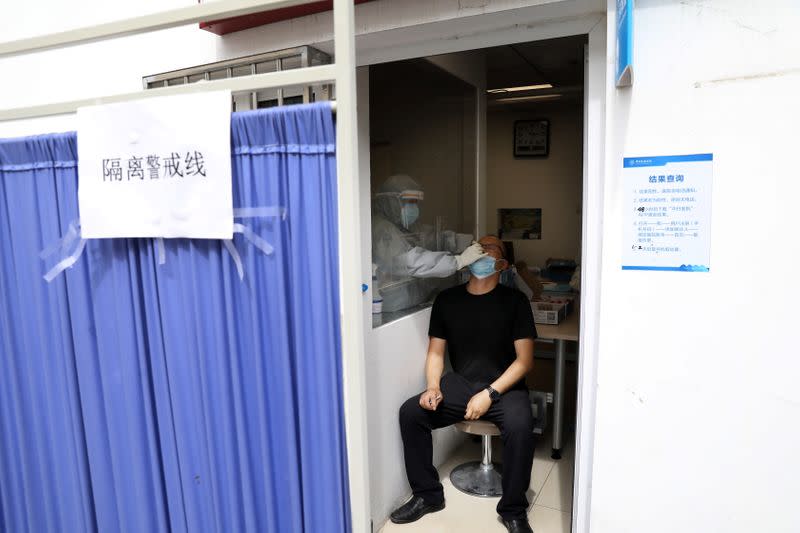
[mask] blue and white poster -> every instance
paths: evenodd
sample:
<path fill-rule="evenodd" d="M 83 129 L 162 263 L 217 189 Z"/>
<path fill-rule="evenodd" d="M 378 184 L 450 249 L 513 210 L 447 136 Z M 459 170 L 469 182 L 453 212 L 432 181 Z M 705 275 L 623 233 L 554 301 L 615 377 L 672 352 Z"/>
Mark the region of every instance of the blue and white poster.
<path fill-rule="evenodd" d="M 616 0 L 616 87 L 623 87 L 632 85 L 633 81 L 633 22 L 634 0 Z"/>
<path fill-rule="evenodd" d="M 623 179 L 625 191 L 622 269 L 693 272 L 710 272 L 710 238 L 713 153 L 701 154 L 623 158 Z"/>

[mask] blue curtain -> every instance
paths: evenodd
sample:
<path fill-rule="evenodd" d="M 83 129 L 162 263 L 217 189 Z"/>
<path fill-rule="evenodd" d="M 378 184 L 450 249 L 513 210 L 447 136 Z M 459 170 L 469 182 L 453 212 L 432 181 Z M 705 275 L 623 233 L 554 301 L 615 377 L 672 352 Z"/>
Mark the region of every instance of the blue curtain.
<path fill-rule="evenodd" d="M 234 241 L 244 264 L 245 278 L 240 282 L 233 260 L 219 241 L 175 239 L 166 241 L 166 263 L 159 264 L 157 247 L 151 239 L 89 240 L 82 259 L 48 285 L 41 277 L 54 261 L 42 262 L 38 253 L 66 233 L 70 222 L 78 218 L 76 134 L 61 134 L 0 141 L 0 502 L 0 531 L 27 532 L 75 531 L 122 532 L 261 532 L 348 531 L 350 527 L 342 399 L 336 212 L 335 139 L 330 108 L 321 104 L 233 114 L 232 123 L 234 207 L 283 207 L 288 216 L 242 220 L 275 248 L 268 256 L 238 236 Z"/>

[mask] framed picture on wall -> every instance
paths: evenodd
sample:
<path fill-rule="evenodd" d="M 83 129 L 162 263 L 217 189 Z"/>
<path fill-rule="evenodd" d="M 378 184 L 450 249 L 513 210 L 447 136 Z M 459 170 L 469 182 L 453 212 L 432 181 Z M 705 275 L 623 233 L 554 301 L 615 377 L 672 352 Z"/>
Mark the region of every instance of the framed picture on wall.
<path fill-rule="evenodd" d="M 519 120 L 514 122 L 514 157 L 547 157 L 549 154 L 549 120 L 543 119 L 538 119 L 534 120 Z"/>

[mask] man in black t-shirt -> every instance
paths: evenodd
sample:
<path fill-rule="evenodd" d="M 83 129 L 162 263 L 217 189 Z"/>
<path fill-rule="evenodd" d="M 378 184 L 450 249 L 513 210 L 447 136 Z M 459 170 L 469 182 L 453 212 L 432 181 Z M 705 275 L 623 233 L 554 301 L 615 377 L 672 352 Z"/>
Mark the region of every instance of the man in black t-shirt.
<path fill-rule="evenodd" d="M 489 255 L 470 266 L 472 275 L 468 283 L 441 292 L 434 302 L 429 329 L 429 345 L 425 367 L 427 390 L 405 402 L 399 411 L 407 476 L 413 492 L 412 499 L 392 513 L 391 520 L 396 523 L 407 523 L 444 508 L 444 495 L 437 471 L 432 463 L 432 445 L 431 430 L 451 425 L 459 421 L 482 419 L 496 423 L 504 443 L 503 492 L 496 510 L 511 533 L 531 532 L 527 517 L 528 501 L 526 495 L 530 481 L 534 447 L 533 420 L 524 376 L 533 368 L 533 341 L 537 336 L 529 300 L 519 291 L 499 284 L 499 272 L 508 268 L 503 242 L 489 235 L 478 241 Z M 454 372 L 443 375 L 445 351 L 447 347 Z"/>

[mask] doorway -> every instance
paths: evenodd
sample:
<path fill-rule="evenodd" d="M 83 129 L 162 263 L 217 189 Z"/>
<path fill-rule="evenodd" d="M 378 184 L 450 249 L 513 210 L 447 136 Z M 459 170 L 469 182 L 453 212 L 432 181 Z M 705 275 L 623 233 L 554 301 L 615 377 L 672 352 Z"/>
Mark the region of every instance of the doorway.
<path fill-rule="evenodd" d="M 547 276 L 550 284 L 567 285 L 573 276 L 564 274 L 574 265 L 583 265 L 585 245 L 583 237 L 585 184 L 586 95 L 584 78 L 586 34 L 564 38 L 513 44 L 413 60 L 425 61 L 466 82 L 474 80 L 466 73 L 474 71 L 474 63 L 482 64 L 483 82 L 474 84 L 479 100 L 474 109 L 479 126 L 475 132 L 477 179 L 473 208 L 476 234 L 495 233 L 511 244 L 518 269 L 525 269 L 533 278 Z M 575 462 L 574 440 L 578 424 L 576 415 L 580 357 L 577 342 L 568 345 L 563 395 L 565 442 L 560 460 L 551 459 L 552 423 L 545 427 L 537 449 L 532 482 L 531 507 L 547 518 L 531 517 L 536 530 L 550 531 L 536 522 L 548 521 L 554 523 L 552 531 L 569 531 L 572 517 L 573 469 Z M 537 368 L 528 380 L 529 387 L 551 398 L 555 392 L 554 345 L 542 342 L 536 348 Z M 439 471 L 444 482 L 449 464 L 462 459 L 464 454 L 479 457 L 480 451 L 468 439 L 454 455 L 445 458 Z M 384 169 L 386 157 L 380 155 L 381 146 L 372 146 L 372 182 Z M 404 70 L 409 63 L 405 61 L 379 65 L 384 73 Z M 539 231 L 517 232 L 513 221 L 520 218 Z M 374 93 L 381 87 L 370 83 L 370 99 L 373 107 L 381 98 Z M 416 98 L 426 99 L 423 83 L 413 94 Z M 471 509 L 480 503 L 467 499 L 464 503 Z M 519 123 L 535 129 L 519 132 Z M 423 313 L 417 329 L 424 327 L 426 317 Z M 522 153 L 525 148 L 540 153 Z M 531 136 L 535 138 L 526 144 L 525 140 Z"/>

